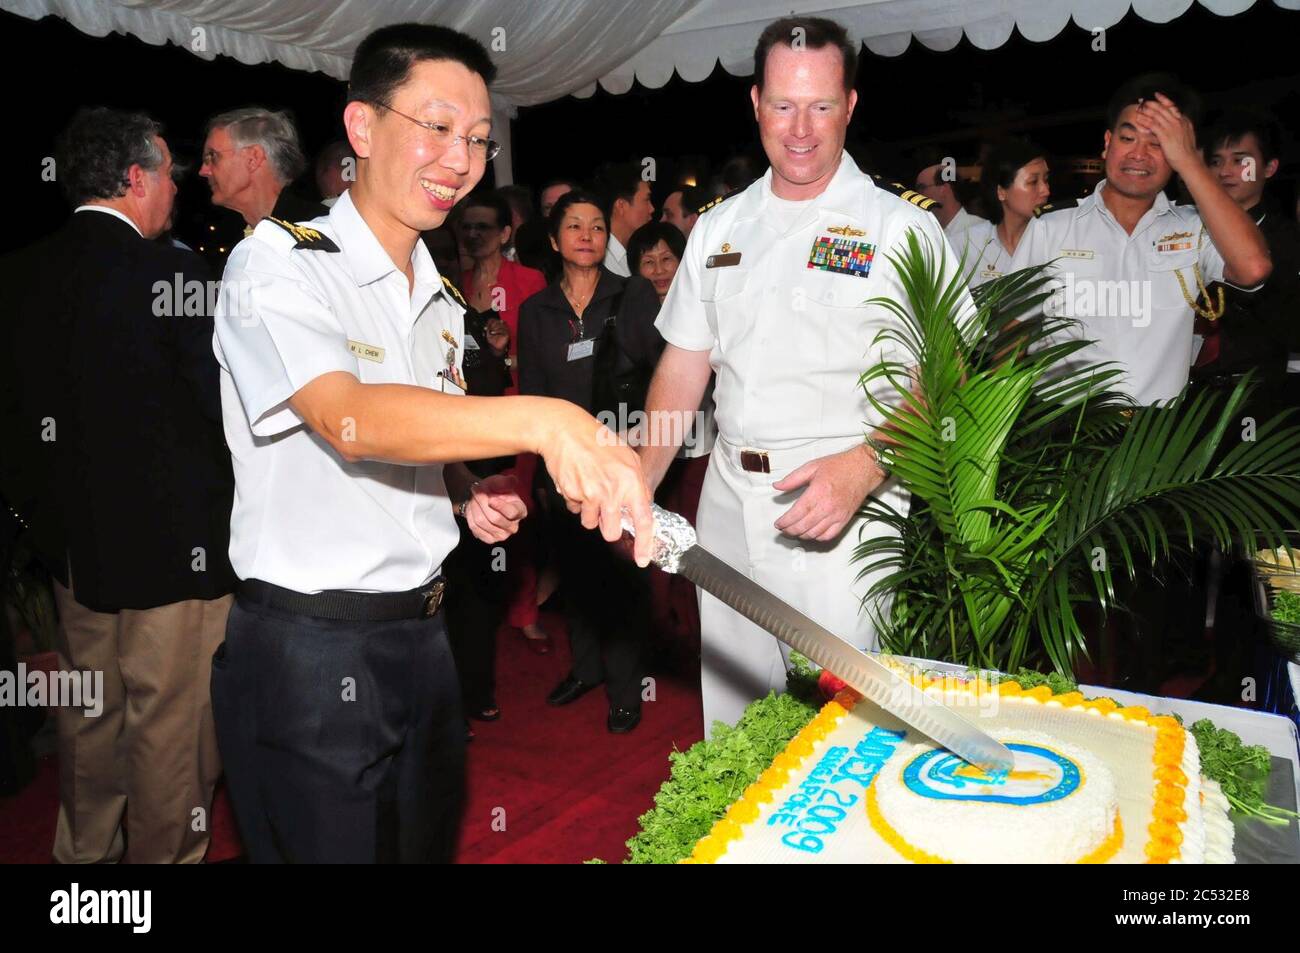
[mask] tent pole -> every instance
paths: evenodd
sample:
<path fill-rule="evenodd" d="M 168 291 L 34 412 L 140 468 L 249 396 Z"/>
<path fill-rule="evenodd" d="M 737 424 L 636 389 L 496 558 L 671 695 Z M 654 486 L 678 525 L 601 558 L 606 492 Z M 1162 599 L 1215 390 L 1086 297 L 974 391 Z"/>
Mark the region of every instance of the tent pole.
<path fill-rule="evenodd" d="M 492 135 L 501 145 L 501 151 L 494 160 L 495 185 L 500 187 L 514 183 L 513 168 L 513 154 L 511 134 L 511 118 L 517 114 L 518 108 L 493 96 L 492 119 Z"/>

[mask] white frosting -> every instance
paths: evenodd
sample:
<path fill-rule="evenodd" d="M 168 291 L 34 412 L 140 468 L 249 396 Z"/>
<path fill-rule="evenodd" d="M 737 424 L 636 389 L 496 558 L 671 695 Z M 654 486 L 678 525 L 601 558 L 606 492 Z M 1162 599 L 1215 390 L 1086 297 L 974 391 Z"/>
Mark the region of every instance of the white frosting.
<path fill-rule="evenodd" d="M 1123 844 L 1111 863 L 1144 863 L 1154 805 L 1156 728 L 1112 713 L 1039 701 L 1031 696 L 1001 696 L 995 705 L 973 707 L 978 699 L 973 690 L 962 687 L 926 691 L 963 711 L 996 738 L 1047 747 L 1079 763 L 1085 782 L 1068 798 L 1026 806 L 980 802 L 928 808 L 925 815 L 911 802 L 925 799 L 905 788 L 899 778 L 915 755 L 932 747 L 925 738 L 865 700 L 814 745 L 814 749 L 751 823 L 743 825 L 741 836 L 727 844 L 721 863 L 907 863 L 873 828 L 864 804 L 863 762 L 849 763 L 875 730 L 907 734 L 880 765 L 871 784 L 881 813 L 897 834 L 914 846 L 945 859 L 990 862 L 1075 861 L 1091 852 L 1110 835 L 1114 814 L 1101 806 L 1118 802 L 1123 825 Z M 1201 777 L 1199 753 L 1194 737 L 1185 731 L 1181 768 L 1187 779 L 1178 863 L 1233 863 L 1233 828 L 1226 799 L 1217 785 Z M 849 805 L 832 825 L 808 818 L 811 808 L 797 808 L 800 797 L 809 801 L 823 818 L 835 814 L 827 805 Z M 1110 776 L 1111 791 L 1105 791 L 1105 777 Z"/>
<path fill-rule="evenodd" d="M 1236 863 L 1233 849 L 1235 830 L 1229 815 L 1231 807 L 1219 784 L 1214 781 L 1202 778 L 1202 811 L 1206 833 L 1204 863 L 1229 864 Z"/>
<path fill-rule="evenodd" d="M 1043 733 L 1027 730 L 1000 729 L 990 732 L 997 741 L 1048 748 L 1079 767 L 1078 787 L 1060 799 L 1024 804 L 1014 804 L 965 799 L 947 800 L 915 793 L 903 780 L 909 765 L 936 747 L 927 743 L 904 745 L 873 783 L 883 820 L 910 846 L 957 863 L 1073 863 L 1095 851 L 1113 832 L 1117 809 L 1116 785 L 1110 770 L 1092 753 Z M 1014 748 L 1016 771 L 1044 777 L 1044 762 Z M 967 786 L 988 795 L 1011 793 L 1007 785 Z"/>
<path fill-rule="evenodd" d="M 1183 837 L 1178 856 L 1170 863 L 1200 864 L 1205 862 L 1206 844 L 1206 834 L 1201 794 L 1202 790 L 1199 749 L 1194 737 L 1190 732 L 1185 732 L 1183 757 L 1181 768 L 1188 779 L 1183 806 L 1188 818 L 1180 826 Z"/>

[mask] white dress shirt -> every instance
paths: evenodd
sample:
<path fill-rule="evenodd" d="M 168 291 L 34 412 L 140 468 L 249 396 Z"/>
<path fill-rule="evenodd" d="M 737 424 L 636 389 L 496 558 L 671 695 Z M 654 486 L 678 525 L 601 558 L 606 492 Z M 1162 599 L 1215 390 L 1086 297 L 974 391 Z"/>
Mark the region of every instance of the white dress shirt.
<path fill-rule="evenodd" d="M 944 228 L 944 232 L 953 248 L 960 253 L 966 232 L 977 225 L 989 225 L 988 220 L 970 213 L 962 206 Z"/>
<path fill-rule="evenodd" d="M 459 538 L 440 465 L 412 466 L 374 460 L 346 461 L 290 407 L 288 398 L 313 379 L 336 370 L 352 374 L 363 383 L 401 383 L 460 393 L 443 373 L 451 363 L 459 380 L 464 338 L 463 309 L 446 289 L 423 242 L 416 242 L 412 257 L 414 289 L 388 256 L 345 192 L 327 214 L 310 224 L 340 250 L 305 247 L 281 226 L 266 220 L 232 250 L 216 312 L 215 351 L 220 364 L 224 424 L 236 481 L 230 553 L 235 573 L 306 593 L 330 589 L 388 592 L 414 590 L 434 577 Z"/>
<path fill-rule="evenodd" d="M 85 204 L 74 209 L 74 214 L 86 211 L 105 213 L 113 216 L 129 224 L 139 235 L 143 236 L 138 225 L 129 217 L 117 209 L 103 205 Z"/>
<path fill-rule="evenodd" d="M 1009 273 L 1012 254 L 1005 249 L 997 233 L 997 225 L 981 219 L 964 232 L 963 239 L 965 252 L 964 273 L 970 275 L 969 283 L 971 288 Z M 960 256 L 963 247 L 955 247 Z"/>
<path fill-rule="evenodd" d="M 625 277 L 630 277 L 631 273 L 628 266 L 626 248 L 615 236 L 611 230 L 608 236 L 607 248 L 603 266 L 613 273 Z"/>

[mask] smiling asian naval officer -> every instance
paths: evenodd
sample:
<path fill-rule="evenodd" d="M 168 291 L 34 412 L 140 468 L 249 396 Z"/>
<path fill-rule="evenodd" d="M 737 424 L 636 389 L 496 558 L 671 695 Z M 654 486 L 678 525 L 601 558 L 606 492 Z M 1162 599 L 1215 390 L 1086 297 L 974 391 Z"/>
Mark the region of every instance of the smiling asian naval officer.
<path fill-rule="evenodd" d="M 381 28 L 362 41 L 353 60 L 344 124 L 358 159 L 356 181 L 325 216 L 307 225 L 265 219 L 230 255 L 216 318 L 225 430 L 236 472 L 230 560 L 241 581 L 223 645 L 213 660 L 212 690 L 219 744 L 243 840 L 253 862 L 417 862 L 449 859 L 458 827 L 465 739 L 456 679 L 442 615 L 442 564 L 458 538 L 453 509 L 485 543 L 503 541 L 526 512 L 510 476 L 493 476 L 476 483 L 460 461 L 538 452 L 568 507 L 611 542 L 621 537 L 620 512 L 627 507 L 637 527 L 636 560 L 644 567 L 653 541 L 649 492 L 635 455 L 571 402 L 543 398 L 463 396 L 464 300 L 436 268 L 420 237 L 476 185 L 497 148 L 491 138 L 488 88 L 496 70 L 479 42 L 446 28 L 405 24 Z"/>
<path fill-rule="evenodd" d="M 686 415 L 697 409 L 711 370 L 715 370 L 718 437 L 701 497 L 697 530 L 700 543 L 835 633 L 862 648 L 875 648 L 874 626 L 860 599 L 876 577 L 860 579 L 851 555 L 858 542 L 889 531 L 857 516 L 868 493 L 905 512 L 908 498 L 883 471 L 868 436 L 882 423 L 858 382 L 869 365 L 900 358 L 892 344 L 876 342 L 877 333 L 898 323 L 890 311 L 866 302 L 881 295 L 906 300 L 890 256 L 914 229 L 936 254 L 953 255 L 925 197 L 863 174 L 842 147 L 855 104 L 856 50 L 837 23 L 817 18 L 787 18 L 769 25 L 757 43 L 752 103 L 771 168 L 762 179 L 705 212 L 694 228 L 657 325 L 668 344 L 651 383 L 649 413 Z M 734 724 L 750 701 L 784 687 L 788 651 L 772 637 L 708 594 L 701 595 L 703 707 L 706 733 L 716 720 Z M 648 480 L 657 485 L 674 454 L 672 445 L 640 447 Z M 900 399 L 886 388 L 872 393 L 887 405 Z"/>

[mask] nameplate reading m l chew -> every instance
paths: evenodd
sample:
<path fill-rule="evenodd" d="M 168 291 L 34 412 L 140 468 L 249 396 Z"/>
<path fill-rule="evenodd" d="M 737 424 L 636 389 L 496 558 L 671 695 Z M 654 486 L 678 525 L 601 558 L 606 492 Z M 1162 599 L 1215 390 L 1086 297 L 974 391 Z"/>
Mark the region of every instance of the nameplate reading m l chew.
<path fill-rule="evenodd" d="M 352 353 L 360 358 L 378 363 L 382 363 L 384 359 L 385 349 L 353 340 L 348 340 L 349 349 Z"/>

